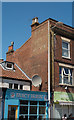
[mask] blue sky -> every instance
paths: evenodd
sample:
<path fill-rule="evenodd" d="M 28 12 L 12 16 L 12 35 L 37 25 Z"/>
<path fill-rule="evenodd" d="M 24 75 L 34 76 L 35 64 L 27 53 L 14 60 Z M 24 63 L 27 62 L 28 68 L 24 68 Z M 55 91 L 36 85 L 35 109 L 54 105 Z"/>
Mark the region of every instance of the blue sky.
<path fill-rule="evenodd" d="M 42 22 L 49 18 L 56 19 L 54 20 L 60 21 L 67 25 L 72 26 L 72 2 L 3 2 L 2 5 L 2 57 L 5 61 L 6 59 L 6 53 L 8 50 L 8 46 L 12 45 L 11 44 L 11 41 L 14 41 L 14 50 L 18 49 L 22 45 L 24 44 L 27 39 L 31 36 L 31 30 L 32 18 L 37 17 L 38 17 L 39 21 L 40 24 Z"/>

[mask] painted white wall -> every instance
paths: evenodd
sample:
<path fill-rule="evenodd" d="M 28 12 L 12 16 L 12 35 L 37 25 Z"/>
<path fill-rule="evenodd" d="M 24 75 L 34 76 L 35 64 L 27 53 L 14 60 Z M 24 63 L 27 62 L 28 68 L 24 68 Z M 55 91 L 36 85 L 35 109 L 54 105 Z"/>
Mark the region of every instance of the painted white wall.
<path fill-rule="evenodd" d="M 30 86 L 26 85 L 24 85 L 23 88 L 23 90 L 30 90 Z"/>
<path fill-rule="evenodd" d="M 5 88 L 9 88 L 9 83 L 4 83 L 0 82 L 0 88 L 3 88 L 1 87 Z"/>
<path fill-rule="evenodd" d="M 21 84 L 22 86 L 23 84 L 23 90 L 30 90 L 30 86 L 31 88 L 30 83 L 31 82 L 26 82 L 23 80 L 24 81 L 18 80 L 6 79 L 0 79 L 0 88 L 3 88 L 1 87 L 5 88 L 9 88 L 9 83 L 12 83 L 13 85 L 12 84 L 12 89 L 14 89 L 14 84 L 17 84 L 18 84 L 18 90 Z"/>

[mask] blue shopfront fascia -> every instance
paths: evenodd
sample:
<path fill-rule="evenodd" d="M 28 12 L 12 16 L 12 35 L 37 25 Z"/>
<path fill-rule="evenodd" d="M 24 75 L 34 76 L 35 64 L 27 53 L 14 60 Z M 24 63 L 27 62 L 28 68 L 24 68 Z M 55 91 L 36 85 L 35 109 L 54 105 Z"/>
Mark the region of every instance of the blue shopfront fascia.
<path fill-rule="evenodd" d="M 5 99 L 5 105 L 4 118 L 7 118 L 8 116 L 8 105 L 14 105 L 18 106 L 18 109 L 17 118 L 19 118 L 19 114 L 20 100 L 24 100 L 33 101 L 45 101 L 46 103 L 46 110 L 48 110 L 48 105 L 47 104 L 48 102 L 47 95 L 48 97 L 47 92 L 43 92 L 33 91 L 27 91 L 19 90 L 7 89 Z"/>

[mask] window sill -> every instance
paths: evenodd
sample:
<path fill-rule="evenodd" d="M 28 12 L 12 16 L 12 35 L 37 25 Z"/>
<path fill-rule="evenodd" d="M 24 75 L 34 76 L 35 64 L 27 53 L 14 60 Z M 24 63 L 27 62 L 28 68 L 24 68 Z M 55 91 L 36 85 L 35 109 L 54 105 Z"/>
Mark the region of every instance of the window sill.
<path fill-rule="evenodd" d="M 70 60 L 72 59 L 69 57 L 62 56 L 62 58 Z"/>
<path fill-rule="evenodd" d="M 59 83 L 60 86 L 67 86 L 74 87 L 74 85 L 66 84 Z"/>

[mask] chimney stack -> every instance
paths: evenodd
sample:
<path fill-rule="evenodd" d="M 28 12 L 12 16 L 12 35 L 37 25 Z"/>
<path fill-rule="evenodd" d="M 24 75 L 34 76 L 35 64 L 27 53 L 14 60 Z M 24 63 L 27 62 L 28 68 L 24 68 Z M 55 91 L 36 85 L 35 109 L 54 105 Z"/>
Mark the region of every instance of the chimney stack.
<path fill-rule="evenodd" d="M 8 52 L 5 54 L 10 54 L 14 52 L 13 48 L 14 42 L 12 40 L 11 44 L 12 45 L 8 47 Z"/>
<path fill-rule="evenodd" d="M 39 17 L 36 17 L 32 19 L 32 26 L 31 24 L 32 31 L 39 25 L 38 18 Z"/>
<path fill-rule="evenodd" d="M 0 59 L 0 63 L 3 62 L 3 59 Z"/>

